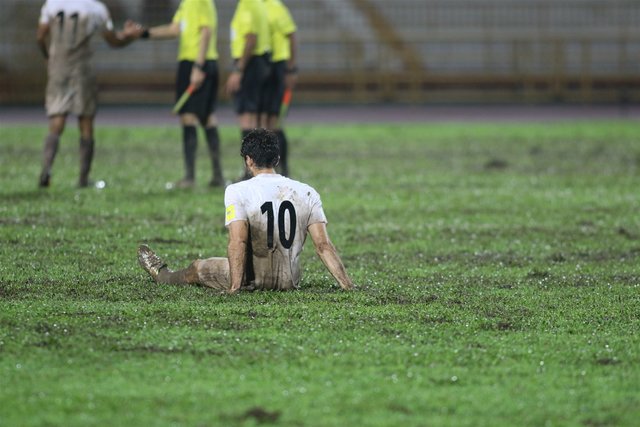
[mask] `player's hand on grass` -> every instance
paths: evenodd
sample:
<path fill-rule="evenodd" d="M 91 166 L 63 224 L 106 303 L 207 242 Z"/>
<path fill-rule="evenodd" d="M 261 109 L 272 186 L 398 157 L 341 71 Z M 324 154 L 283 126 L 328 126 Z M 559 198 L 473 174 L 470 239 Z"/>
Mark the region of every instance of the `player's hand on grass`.
<path fill-rule="evenodd" d="M 236 294 L 238 293 L 240 289 L 240 285 L 234 286 L 233 285 L 229 288 L 228 293 L 228 294 L 232 294 L 230 295 Z"/>

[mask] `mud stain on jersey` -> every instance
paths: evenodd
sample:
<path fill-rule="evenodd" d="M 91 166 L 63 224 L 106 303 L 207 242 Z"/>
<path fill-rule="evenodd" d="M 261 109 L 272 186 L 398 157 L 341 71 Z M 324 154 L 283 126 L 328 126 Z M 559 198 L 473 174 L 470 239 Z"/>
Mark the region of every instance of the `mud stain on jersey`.
<path fill-rule="evenodd" d="M 278 186 L 278 191 L 279 189 L 278 195 L 277 197 L 280 202 L 287 200 L 288 200 L 295 204 L 295 202 L 297 198 L 297 192 L 289 187 L 287 186 Z"/>

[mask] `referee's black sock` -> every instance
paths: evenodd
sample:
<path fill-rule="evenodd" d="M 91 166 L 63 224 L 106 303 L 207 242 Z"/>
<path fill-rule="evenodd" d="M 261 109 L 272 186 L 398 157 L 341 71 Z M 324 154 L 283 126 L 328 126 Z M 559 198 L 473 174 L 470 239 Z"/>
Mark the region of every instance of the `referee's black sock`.
<path fill-rule="evenodd" d="M 212 166 L 212 178 L 210 182 L 210 186 L 223 186 L 224 182 L 220 159 L 221 156 L 220 151 L 219 133 L 217 127 L 213 126 L 205 129 L 206 135 Z"/>
<path fill-rule="evenodd" d="M 285 134 L 282 129 L 278 129 L 274 131 L 278 138 L 279 147 L 280 151 L 280 157 L 279 168 L 282 175 L 287 176 L 289 175 L 288 164 L 288 142 Z"/>
<path fill-rule="evenodd" d="M 195 160 L 197 145 L 197 130 L 196 126 L 184 125 L 183 128 L 183 150 L 185 165 L 185 180 L 193 181 L 195 178 Z"/>

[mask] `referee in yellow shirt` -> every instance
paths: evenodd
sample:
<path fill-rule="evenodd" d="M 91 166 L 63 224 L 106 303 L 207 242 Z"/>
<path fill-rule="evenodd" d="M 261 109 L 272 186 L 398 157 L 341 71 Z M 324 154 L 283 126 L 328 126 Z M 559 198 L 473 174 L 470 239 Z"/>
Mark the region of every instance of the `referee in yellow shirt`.
<path fill-rule="evenodd" d="M 266 10 L 263 0 L 238 0 L 236 9 L 231 22 L 231 53 L 233 61 L 233 69 L 227 80 L 226 87 L 227 94 L 234 98 L 235 110 L 238 116 L 243 139 L 252 130 L 258 127 L 258 117 L 269 71 L 269 56 L 271 48 L 269 29 Z"/>
<path fill-rule="evenodd" d="M 212 178 L 209 186 L 225 186 L 220 161 L 220 144 L 215 113 L 219 80 L 217 61 L 218 57 L 217 44 L 217 11 L 213 0 L 182 0 L 170 24 L 150 28 L 143 33 L 142 37 L 157 39 L 179 38 L 178 64 L 176 82 L 176 100 L 180 97 L 191 84 L 196 90 L 179 112 L 183 133 L 183 148 L 185 164 L 185 177 L 175 185 L 180 188 L 189 188 L 195 185 L 195 163 L 197 144 L 197 125 L 200 124 L 205 130 L 212 166 Z"/>
<path fill-rule="evenodd" d="M 288 163 L 288 145 L 286 136 L 279 120 L 279 116 L 284 94 L 286 89 L 293 90 L 297 77 L 296 54 L 296 41 L 295 36 L 297 28 L 286 5 L 280 0 L 263 0 L 266 7 L 272 44 L 271 71 L 267 82 L 262 110 L 260 116 L 260 125 L 274 131 L 278 138 L 280 147 L 280 163 L 278 169 L 285 176 L 289 176 Z"/>

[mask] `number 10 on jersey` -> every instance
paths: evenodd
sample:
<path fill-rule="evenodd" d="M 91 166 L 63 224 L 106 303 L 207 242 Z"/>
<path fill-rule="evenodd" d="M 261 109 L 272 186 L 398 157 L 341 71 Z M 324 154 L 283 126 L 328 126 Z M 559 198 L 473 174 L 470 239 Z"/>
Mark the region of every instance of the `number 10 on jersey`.
<path fill-rule="evenodd" d="M 295 238 L 297 218 L 294 205 L 289 201 L 285 201 L 281 203 L 278 212 L 278 234 L 281 245 L 286 249 L 290 249 Z M 273 249 L 274 245 L 274 213 L 273 202 L 265 202 L 261 207 L 261 213 L 267 215 L 267 245 L 269 249 Z M 287 233 L 285 229 L 285 214 L 289 213 L 289 232 Z"/>

